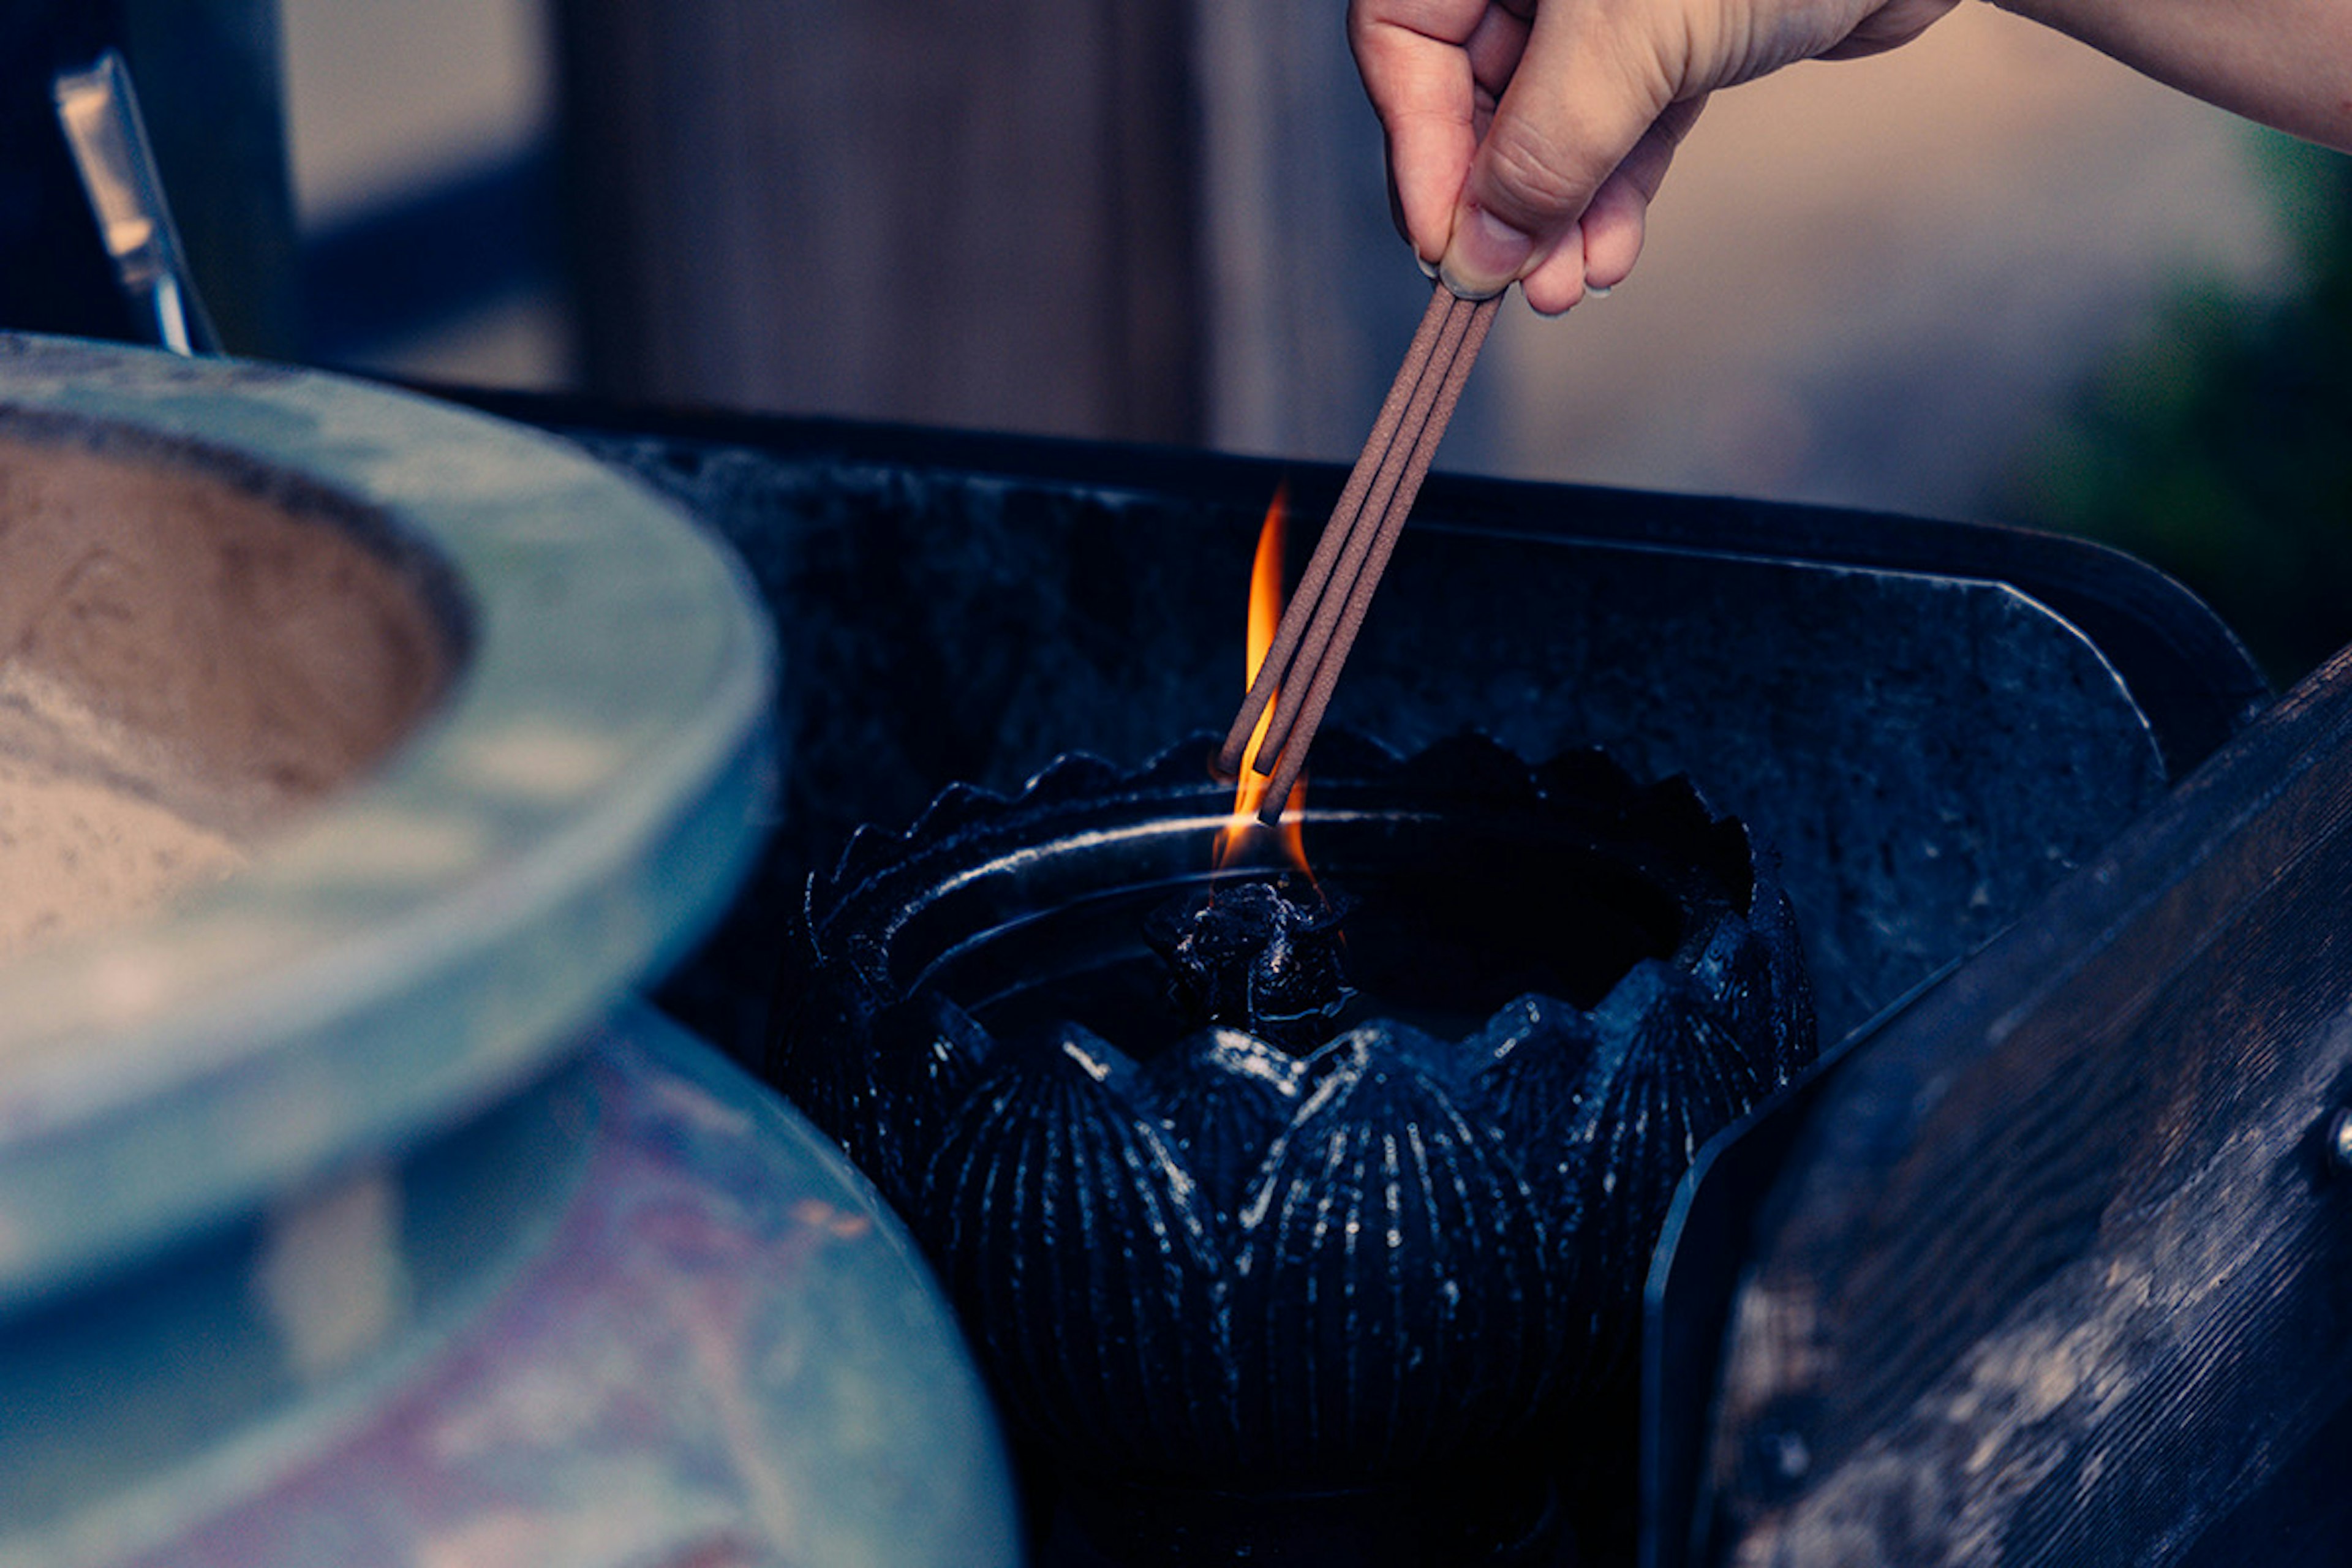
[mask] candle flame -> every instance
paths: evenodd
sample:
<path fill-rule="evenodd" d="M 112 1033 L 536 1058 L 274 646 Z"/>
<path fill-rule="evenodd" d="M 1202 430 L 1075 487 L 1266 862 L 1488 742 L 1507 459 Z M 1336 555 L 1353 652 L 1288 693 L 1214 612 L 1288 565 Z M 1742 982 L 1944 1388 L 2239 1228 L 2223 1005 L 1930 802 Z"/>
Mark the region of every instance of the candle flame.
<path fill-rule="evenodd" d="M 1250 856 L 1264 837 L 1270 836 L 1279 860 L 1312 876 L 1306 860 L 1301 823 L 1297 815 L 1304 806 L 1306 780 L 1302 774 L 1285 804 L 1286 817 L 1277 828 L 1265 828 L 1256 818 L 1269 779 L 1245 762 L 1241 771 L 1232 820 L 1215 836 L 1214 864 L 1221 871 Z M 1285 607 L 1283 584 L 1287 482 L 1277 487 L 1262 523 L 1252 567 L 1245 634 L 1244 691 L 1253 684 L 1272 644 Z M 1244 756 L 1254 757 L 1270 724 L 1280 691 L 1259 719 Z"/>

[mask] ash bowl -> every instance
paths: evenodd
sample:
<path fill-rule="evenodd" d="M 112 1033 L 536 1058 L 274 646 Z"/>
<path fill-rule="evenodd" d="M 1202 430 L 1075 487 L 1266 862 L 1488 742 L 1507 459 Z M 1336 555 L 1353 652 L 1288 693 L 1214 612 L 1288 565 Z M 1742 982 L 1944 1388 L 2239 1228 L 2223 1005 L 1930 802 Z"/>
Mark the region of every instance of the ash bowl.
<path fill-rule="evenodd" d="M 0 964 L 0 1310 L 41 1298 L 241 1214 L 315 1174 L 475 1114 L 578 1048 L 578 1030 L 717 914 L 749 859 L 774 773 L 772 641 L 740 569 L 656 499 L 553 441 L 417 398 L 308 372 L 35 338 L 0 339 L 0 754 L 170 816 L 235 852 L 149 907 L 113 909 Z M 659 637 L 615 638 L 614 626 L 660 626 Z"/>
<path fill-rule="evenodd" d="M 1284 1511 L 1353 1494 L 1380 1542 L 1400 1496 L 1479 1495 L 1492 1522 L 1496 1477 L 1547 1489 L 1577 1451 L 1632 1448 L 1621 1415 L 1641 1284 L 1670 1195 L 1698 1145 L 1788 1079 L 1813 1053 L 1811 1005 L 1787 901 L 1738 823 L 1713 816 L 1685 780 L 1643 786 L 1596 752 L 1532 765 L 1475 736 L 1405 759 L 1335 734 L 1322 739 L 1301 829 L 1318 884 L 1347 894 L 1341 940 L 1353 992 L 1319 1037 L 1281 1044 L 1183 1012 L 1147 931 L 1170 910 L 1269 873 L 1212 869 L 1212 839 L 1230 821 L 1231 795 L 1201 774 L 1205 742 L 1186 742 L 1135 774 L 1082 757 L 1057 762 L 1015 798 L 951 790 L 907 834 L 860 833 L 833 874 L 814 879 L 793 955 L 770 1076 L 868 1173 L 923 1239 L 1017 1427 L 1066 1484 L 1132 1524 L 1122 1554 L 1177 1517 L 1201 1531 L 1203 1496 L 1237 1507 L 1234 1539 L 1258 1551 Z M 1185 1499 L 1143 1525 L 1130 1505 L 1149 1497 Z M 1454 1536 L 1404 1549 L 1480 1555 Z M 1549 1505 L 1533 1497 L 1501 1510 L 1525 1523 Z"/>

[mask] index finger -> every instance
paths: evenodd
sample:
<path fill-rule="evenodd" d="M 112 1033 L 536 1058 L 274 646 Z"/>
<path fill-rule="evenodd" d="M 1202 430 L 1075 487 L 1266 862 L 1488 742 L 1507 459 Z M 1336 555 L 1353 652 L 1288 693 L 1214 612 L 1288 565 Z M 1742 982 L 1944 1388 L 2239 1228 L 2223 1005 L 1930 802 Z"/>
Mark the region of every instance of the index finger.
<path fill-rule="evenodd" d="M 1349 12 L 1349 35 L 1361 79 L 1386 132 L 1389 166 L 1409 237 L 1421 258 L 1433 264 L 1445 250 L 1454 212 L 1477 146 L 1478 83 L 1469 45 L 1490 10 L 1486 0 L 1353 0 Z"/>
<path fill-rule="evenodd" d="M 1537 12 L 1522 59 L 1476 152 L 1450 224 L 1453 232 L 1442 267 L 1450 285 L 1473 297 L 1495 292 L 1539 265 L 1577 224 L 1598 190 L 1677 96 L 1685 64 L 1654 30 L 1659 8 L 1613 0 L 1550 0 Z"/>

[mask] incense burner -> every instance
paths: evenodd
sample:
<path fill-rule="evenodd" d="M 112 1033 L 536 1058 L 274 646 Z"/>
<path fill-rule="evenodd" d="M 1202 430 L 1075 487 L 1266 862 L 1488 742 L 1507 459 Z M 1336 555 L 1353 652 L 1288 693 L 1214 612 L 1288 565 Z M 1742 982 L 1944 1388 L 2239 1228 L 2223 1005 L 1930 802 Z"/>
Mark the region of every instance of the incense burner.
<path fill-rule="evenodd" d="M 833 873 L 812 879 L 770 1072 L 908 1215 L 940 1272 L 1010 1415 L 1095 1531 L 1213 1556 L 1228 1542 L 1278 1558 L 1286 1521 L 1311 1508 L 1317 1552 L 1344 1540 L 1373 1561 L 1552 1551 L 1555 1489 L 1580 1452 L 1601 1470 L 1623 1462 L 1633 1436 L 1621 1424 L 1643 1275 L 1673 1190 L 1698 1146 L 1790 1077 L 1813 1053 L 1811 1009 L 1787 901 L 1738 822 L 1713 816 L 1685 780 L 1643 787 L 1596 752 L 1534 766 L 1466 736 L 1404 762 L 1350 736 L 1326 737 L 1302 828 L 1318 880 L 1351 900 L 1339 933 L 1350 985 L 1318 1033 L 1265 1035 L 1177 1006 L 1150 937 L 1188 898 L 1265 881 L 1265 870 L 1215 870 L 1209 847 L 1231 809 L 1190 742 L 1131 775 L 1086 757 L 1060 760 L 1013 798 L 951 789 L 905 835 L 861 832 Z M 1436 1497 L 1476 1499 L 1449 1521 Z"/>

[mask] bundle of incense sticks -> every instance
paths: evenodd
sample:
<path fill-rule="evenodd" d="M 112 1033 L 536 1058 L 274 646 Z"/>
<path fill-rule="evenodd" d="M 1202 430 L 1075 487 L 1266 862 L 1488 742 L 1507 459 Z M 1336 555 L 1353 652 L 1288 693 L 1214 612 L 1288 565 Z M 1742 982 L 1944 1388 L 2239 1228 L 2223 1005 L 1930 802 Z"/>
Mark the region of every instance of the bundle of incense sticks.
<path fill-rule="evenodd" d="M 1215 763 L 1221 774 L 1237 776 L 1262 714 L 1272 703 L 1274 715 L 1249 764 L 1270 778 L 1258 816 L 1267 826 L 1278 822 L 1372 597 L 1502 298 L 1476 301 L 1462 300 L 1439 284 L 1400 369 Z"/>

